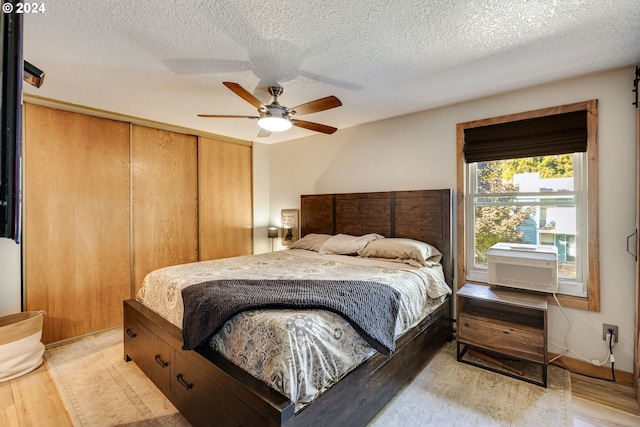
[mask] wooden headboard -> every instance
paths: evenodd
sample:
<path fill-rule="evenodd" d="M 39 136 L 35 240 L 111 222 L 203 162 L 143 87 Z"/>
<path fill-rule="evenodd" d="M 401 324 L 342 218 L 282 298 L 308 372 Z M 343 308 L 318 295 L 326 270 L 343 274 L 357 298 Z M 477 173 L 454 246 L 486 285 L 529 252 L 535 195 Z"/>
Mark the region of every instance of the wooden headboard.
<path fill-rule="evenodd" d="M 429 243 L 439 249 L 443 254 L 442 264 L 447 283 L 451 286 L 453 282 L 452 223 L 452 190 L 428 190 L 306 195 L 301 195 L 301 236 L 311 233 L 363 235 L 369 233 L 376 233 L 389 237 L 401 237 L 414 239 Z"/>

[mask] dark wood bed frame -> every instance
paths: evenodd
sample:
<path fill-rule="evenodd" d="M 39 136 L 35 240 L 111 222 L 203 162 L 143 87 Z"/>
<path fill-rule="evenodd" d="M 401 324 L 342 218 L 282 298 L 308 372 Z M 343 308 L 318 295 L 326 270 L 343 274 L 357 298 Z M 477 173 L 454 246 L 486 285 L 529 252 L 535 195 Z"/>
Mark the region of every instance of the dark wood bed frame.
<path fill-rule="evenodd" d="M 134 300 L 124 300 L 124 356 L 127 361 L 133 360 L 193 425 L 301 426 L 322 425 L 351 426 L 364 425 L 388 402 L 403 385 L 417 374 L 420 369 L 445 342 L 452 340 L 452 297 L 414 328 L 398 339 L 395 352 L 390 356 L 376 355 L 354 370 L 299 412 L 295 414 L 293 402 L 208 348 L 195 351 L 182 351 L 182 334 L 180 329 Z M 452 243 L 452 190 L 422 190 L 414 191 L 314 195 L 301 195 L 301 235 L 316 233 L 361 235 L 374 232 L 389 237 L 404 237 L 429 242 L 443 253 L 443 266 L 447 282 L 451 287 L 453 272 Z"/>

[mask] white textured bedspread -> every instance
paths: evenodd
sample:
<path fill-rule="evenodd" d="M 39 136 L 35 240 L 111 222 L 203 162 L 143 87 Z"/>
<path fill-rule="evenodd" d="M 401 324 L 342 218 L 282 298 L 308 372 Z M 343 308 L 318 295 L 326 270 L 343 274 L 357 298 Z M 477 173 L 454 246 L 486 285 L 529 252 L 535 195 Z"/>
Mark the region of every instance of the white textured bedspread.
<path fill-rule="evenodd" d="M 369 357 L 376 353 L 345 319 L 331 312 L 322 310 L 254 310 L 240 313 L 225 323 L 221 331 L 211 339 L 210 346 L 228 359 L 295 402 L 297 411 Z M 417 324 L 429 313 L 440 305 L 451 291 L 444 281 L 440 266 L 428 268 L 341 255 L 323 255 L 310 251 L 291 249 L 276 252 L 173 266 L 154 271 L 145 278 L 137 300 L 177 326 L 182 328 L 183 308 L 181 289 L 188 286 L 217 279 L 285 279 L 360 280 L 389 284 L 401 294 L 400 309 L 396 326 L 396 337 Z"/>

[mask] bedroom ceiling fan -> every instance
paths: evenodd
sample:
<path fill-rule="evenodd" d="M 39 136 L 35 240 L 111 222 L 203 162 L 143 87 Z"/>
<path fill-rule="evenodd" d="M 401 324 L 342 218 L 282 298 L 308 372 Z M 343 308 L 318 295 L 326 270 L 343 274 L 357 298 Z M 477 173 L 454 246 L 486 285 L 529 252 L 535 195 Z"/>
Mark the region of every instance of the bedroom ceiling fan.
<path fill-rule="evenodd" d="M 278 98 L 283 92 L 283 88 L 278 85 L 271 86 L 267 89 L 273 97 L 271 104 L 265 105 L 253 95 L 237 83 L 229 82 L 223 82 L 224 85 L 236 94 L 255 107 L 258 111 L 258 116 L 217 115 L 199 114 L 198 117 L 211 118 L 241 118 L 258 119 L 258 124 L 261 130 L 257 137 L 265 137 L 271 135 L 271 132 L 278 132 L 287 130 L 295 126 L 322 133 L 331 134 L 335 132 L 337 128 L 317 123 L 296 119 L 294 116 L 314 113 L 341 106 L 341 102 L 336 96 L 330 96 L 305 103 L 292 108 L 285 107 L 278 103 Z"/>

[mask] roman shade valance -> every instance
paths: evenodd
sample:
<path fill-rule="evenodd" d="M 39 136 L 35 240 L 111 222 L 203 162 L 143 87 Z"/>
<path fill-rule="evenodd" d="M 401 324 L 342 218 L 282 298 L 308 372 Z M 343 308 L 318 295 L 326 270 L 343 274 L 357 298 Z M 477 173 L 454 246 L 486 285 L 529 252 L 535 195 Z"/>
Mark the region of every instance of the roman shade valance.
<path fill-rule="evenodd" d="M 585 152 L 587 148 L 587 110 L 558 114 L 536 118 L 464 129 L 464 156 L 467 163 L 518 158 L 579 152 Z"/>

